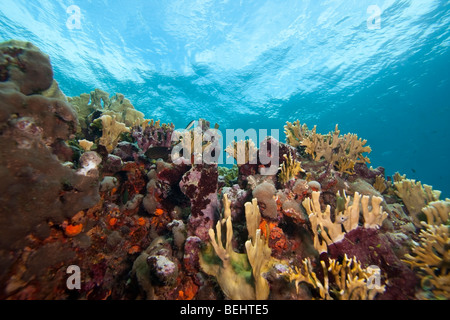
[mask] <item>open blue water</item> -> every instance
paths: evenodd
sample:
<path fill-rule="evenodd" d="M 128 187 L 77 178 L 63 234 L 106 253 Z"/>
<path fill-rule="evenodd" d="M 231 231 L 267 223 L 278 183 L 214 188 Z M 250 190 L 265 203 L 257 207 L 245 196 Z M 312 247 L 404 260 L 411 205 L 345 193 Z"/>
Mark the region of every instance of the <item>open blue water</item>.
<path fill-rule="evenodd" d="M 184 128 L 190 121 L 201 117 L 220 124 L 220 129 L 279 129 L 281 138 L 284 122 L 299 119 L 311 127 L 316 124 L 320 133 L 327 133 L 338 123 L 342 133 L 352 132 L 367 140 L 373 150 L 370 156 L 373 166 L 384 166 L 388 175 L 398 171 L 443 191 L 443 198 L 450 196 L 450 2 L 446 0 L 285 0 L 281 1 L 269 0 L 103 0 L 99 1 L 85 0 L 0 0 L 0 41 L 12 38 L 31 41 L 51 57 L 56 79 L 67 96 L 74 96 L 99 88 L 111 93 L 122 92 L 146 117 L 174 123 L 177 128 Z"/>

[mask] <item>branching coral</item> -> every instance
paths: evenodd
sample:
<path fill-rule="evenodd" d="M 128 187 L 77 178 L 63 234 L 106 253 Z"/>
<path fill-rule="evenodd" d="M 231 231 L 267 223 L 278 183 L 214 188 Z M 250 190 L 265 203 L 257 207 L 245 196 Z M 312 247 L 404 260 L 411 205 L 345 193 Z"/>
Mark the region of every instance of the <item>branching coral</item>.
<path fill-rule="evenodd" d="M 91 141 L 84 139 L 80 140 L 78 140 L 78 142 L 81 148 L 85 151 L 90 151 L 92 146 L 93 146 L 94 143 Z"/>
<path fill-rule="evenodd" d="M 386 182 L 385 178 L 381 175 L 377 175 L 374 182 L 373 187 L 381 194 L 387 189 Z"/>
<path fill-rule="evenodd" d="M 68 100 L 77 112 L 78 116 L 78 132 L 85 131 L 89 126 L 90 122 L 104 115 L 108 115 L 114 118 L 119 122 L 124 123 L 128 128 L 137 125 L 141 125 L 144 121 L 144 115 L 141 111 L 136 110 L 129 100 L 125 98 L 123 94 L 117 93 L 110 98 L 109 94 L 99 89 L 96 89 L 89 94 L 82 94 L 76 97 L 69 97 Z"/>
<path fill-rule="evenodd" d="M 306 147 L 305 151 L 316 161 L 319 161 L 324 158 L 327 162 L 332 163 L 340 159 L 341 155 L 334 151 L 339 147 L 339 137 L 340 133 L 337 124 L 334 132 L 330 132 L 328 135 L 324 135 L 316 133 L 316 126 L 312 129 L 310 134 L 301 142 L 301 145 Z"/>
<path fill-rule="evenodd" d="M 217 222 L 215 230 L 210 229 L 209 233 L 212 247 L 216 255 L 221 261 L 216 260 L 214 254 L 209 248 L 204 254 L 199 257 L 200 264 L 204 272 L 215 277 L 225 295 L 232 299 L 239 300 L 250 299 L 252 300 L 256 298 L 254 289 L 251 283 L 251 269 L 246 254 L 237 253 L 233 249 L 232 244 L 233 232 L 231 218 L 231 212 L 229 209 L 229 203 L 225 194 L 224 196 L 224 218 Z M 226 232 L 225 246 L 222 241 L 222 231 Z"/>
<path fill-rule="evenodd" d="M 353 160 L 356 163 L 370 163 L 370 159 L 363 154 L 372 152 L 371 147 L 365 146 L 368 140 L 363 140 L 362 138 L 358 138 L 356 134 L 348 133 L 343 136 L 339 138 L 339 144 L 340 148 L 338 152 L 342 157 Z M 337 124 L 336 129 L 337 131 Z"/>
<path fill-rule="evenodd" d="M 137 144 L 144 154 L 149 148 L 156 147 L 167 147 L 167 148 L 171 146 L 172 133 L 174 129 L 174 124 L 160 124 L 159 120 L 155 122 L 152 118 L 152 120 L 145 120 L 142 125 L 134 126 L 132 129 L 132 137 L 136 140 Z"/>
<path fill-rule="evenodd" d="M 309 132 L 306 125 L 301 126 L 299 120 L 293 124 L 288 122 L 285 127 L 286 139 L 287 143 L 294 147 L 305 146 L 305 152 L 311 156 L 313 160 L 317 161 L 324 160 L 336 166 L 337 170 L 344 173 L 354 174 L 354 165 L 357 163 L 370 163 L 370 159 L 363 154 L 371 152 L 371 148 L 364 145 L 368 142 L 357 137 L 357 135 L 349 133 L 341 136 L 337 124 L 334 131 L 326 135 L 323 135 L 316 132 L 316 126 Z"/>
<path fill-rule="evenodd" d="M 309 135 L 309 131 L 307 126 L 306 125 L 306 124 L 301 125 L 299 120 L 298 120 L 293 123 L 287 122 L 287 123 L 284 128 L 285 130 L 286 138 L 286 142 L 290 145 L 294 147 L 298 147 L 302 145 L 302 141 Z"/>
<path fill-rule="evenodd" d="M 420 240 L 416 245 L 415 243 L 412 249 L 412 254 L 406 254 L 404 262 L 408 263 L 413 268 L 417 268 L 420 270 L 421 284 L 423 289 L 430 292 L 433 295 L 425 294 L 422 298 L 443 299 L 450 299 L 450 232 L 448 223 L 450 215 L 450 198 L 443 201 L 436 201 L 429 203 L 426 207 L 422 209 L 427 218 L 427 223 L 423 221 L 420 223 L 425 227 L 420 232 L 419 236 Z"/>
<path fill-rule="evenodd" d="M 348 158 L 342 157 L 336 162 L 336 167 L 339 172 L 346 173 L 352 175 L 355 173 L 354 170 L 355 163 L 354 160 Z"/>
<path fill-rule="evenodd" d="M 245 213 L 249 235 L 250 239 L 246 241 L 245 245 L 249 261 L 252 267 L 252 272 L 255 283 L 255 295 L 257 300 L 263 300 L 268 298 L 270 290 L 267 280 L 261 274 L 266 271 L 268 262 L 271 256 L 271 250 L 268 246 L 268 242 L 266 238 L 262 236 L 259 226 L 261 220 L 261 216 L 256 199 L 252 199 L 252 203 L 247 202 L 245 205 Z"/>
<path fill-rule="evenodd" d="M 388 213 L 382 210 L 381 203 L 383 200 L 383 198 L 374 196 L 371 197 L 371 205 L 369 209 L 369 204 L 370 196 L 363 196 L 361 199 L 362 210 L 364 219 L 364 228 L 372 228 L 379 229 L 383 221 L 388 215 Z"/>
<path fill-rule="evenodd" d="M 291 179 L 295 177 L 299 173 L 304 171 L 301 166 L 301 162 L 300 162 L 296 160 L 291 156 L 293 155 L 289 153 L 289 155 L 284 154 L 285 161 L 281 164 L 280 169 L 281 170 L 278 176 L 279 179 L 281 183 L 285 184 L 286 183 Z"/>
<path fill-rule="evenodd" d="M 336 207 L 337 211 L 336 215 L 335 220 L 343 225 L 345 231 L 348 232 L 357 228 L 358 226 L 360 211 L 360 203 L 361 195 L 357 192 L 355 192 L 353 199 L 349 196 L 345 195 L 345 190 L 342 199 L 339 192 L 337 198 L 337 203 Z"/>
<path fill-rule="evenodd" d="M 450 199 L 446 199 L 445 201 L 441 200 L 439 201 L 435 201 L 428 203 L 428 205 L 421 210 L 426 215 L 427 219 L 427 225 L 434 225 L 445 224 L 449 225 Z M 421 223 L 424 224 L 424 222 Z"/>
<path fill-rule="evenodd" d="M 323 270 L 323 282 L 320 281 L 312 266 L 310 258 L 303 259 L 303 269 L 296 267 L 287 273 L 291 282 L 294 281 L 298 292 L 300 283 L 306 283 L 312 285 L 314 289 L 318 290 L 321 299 L 328 300 L 338 299 L 339 300 L 373 300 L 378 293 L 384 292 L 385 286 L 374 283 L 374 269 L 370 268 L 363 268 L 361 264 L 355 257 L 350 259 L 345 255 L 342 263 L 335 259 L 329 259 L 329 266 L 327 269 L 325 261 L 321 261 L 321 265 Z M 334 277 L 330 279 L 329 275 Z"/>
<path fill-rule="evenodd" d="M 327 204 L 325 211 L 322 211 L 319 200 L 320 192 L 312 192 L 312 198 L 306 198 L 302 203 L 307 212 L 314 234 L 314 247 L 320 252 L 327 252 L 327 244 L 342 240 L 344 236 L 344 232 L 342 230 L 342 226 L 340 223 L 331 221 L 331 206 Z"/>
<path fill-rule="evenodd" d="M 259 225 L 260 217 L 259 209 L 255 198 L 251 203 L 246 203 L 246 216 L 249 234 L 250 239 L 245 244 L 247 254 L 235 252 L 232 247 L 233 231 L 231 217 L 230 203 L 226 194 L 224 194 L 223 202 L 224 206 L 223 219 L 217 222 L 215 231 L 211 228 L 209 232 L 213 253 L 210 246 L 200 257 L 200 263 L 203 270 L 216 278 L 225 295 L 231 299 L 239 300 L 246 299 L 250 300 L 259 299 L 267 299 L 269 294 L 269 287 L 267 281 L 261 275 L 265 270 L 272 251 L 268 248 L 266 239 L 261 236 L 261 230 L 256 228 Z M 226 232 L 225 246 L 222 240 L 222 232 Z M 216 261 L 218 257 L 221 261 Z"/>
<path fill-rule="evenodd" d="M 450 275 L 449 271 L 450 261 L 450 245 L 449 226 L 442 224 L 440 225 L 429 225 L 419 233 L 420 243 L 414 246 L 411 254 L 405 255 L 405 262 L 411 265 L 411 267 L 420 269 L 421 279 L 422 288 L 429 289 L 432 293 L 434 299 L 450 299 Z"/>
<path fill-rule="evenodd" d="M 439 200 L 440 195 L 441 191 L 433 190 L 431 186 L 425 184 L 422 186 L 421 182 L 409 179 L 402 178 L 404 179 L 396 179 L 399 181 L 394 181 L 394 185 L 396 189 L 395 194 L 401 198 L 414 222 L 417 227 L 421 227 L 420 222 L 420 215 L 423 208 L 430 202 Z"/>
<path fill-rule="evenodd" d="M 219 139 L 218 125 L 216 124 L 214 128 L 210 128 L 210 123 L 203 119 L 198 120 L 198 125 L 192 129 L 188 130 L 177 130 L 172 133 L 172 142 L 174 146 L 171 153 L 172 161 L 177 164 L 183 163 L 188 164 L 200 164 L 204 163 L 211 164 L 217 164 L 217 161 L 220 148 L 218 144 Z"/>
<path fill-rule="evenodd" d="M 321 192 L 314 191 L 311 198 L 306 198 L 302 203 L 308 214 L 314 235 L 314 246 L 320 253 L 327 252 L 327 246 L 340 241 L 344 238 L 345 234 L 358 227 L 360 211 L 360 203 L 365 223 L 364 228 L 379 228 L 383 220 L 387 217 L 387 213 L 381 210 L 381 206 L 382 198 L 373 196 L 371 198 L 371 206 L 369 207 L 370 196 L 362 196 L 356 191 L 352 202 L 350 196 L 346 196 L 342 197 L 338 194 L 335 215 L 335 221 L 331 221 L 331 206 L 327 205 L 324 212 L 322 211 L 319 200 Z"/>
<path fill-rule="evenodd" d="M 99 141 L 99 144 L 105 146 L 108 152 L 112 152 L 115 147 L 119 143 L 120 135 L 125 132 L 130 132 L 130 129 L 123 123 L 119 122 L 114 118 L 109 115 L 105 115 L 99 118 L 102 123 L 102 136 Z"/>

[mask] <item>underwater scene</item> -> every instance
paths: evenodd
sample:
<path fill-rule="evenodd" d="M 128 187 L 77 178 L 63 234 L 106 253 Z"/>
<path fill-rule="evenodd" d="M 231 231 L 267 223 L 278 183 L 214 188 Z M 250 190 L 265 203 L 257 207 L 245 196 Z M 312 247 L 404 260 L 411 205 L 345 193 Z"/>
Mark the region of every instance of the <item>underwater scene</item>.
<path fill-rule="evenodd" d="M 0 0 L 0 300 L 448 300 L 450 296 L 450 129 L 450 2 L 445 0 L 343 0 L 339 1 L 209 0 L 101 0 Z M 203 309 L 184 309 L 192 315 Z"/>

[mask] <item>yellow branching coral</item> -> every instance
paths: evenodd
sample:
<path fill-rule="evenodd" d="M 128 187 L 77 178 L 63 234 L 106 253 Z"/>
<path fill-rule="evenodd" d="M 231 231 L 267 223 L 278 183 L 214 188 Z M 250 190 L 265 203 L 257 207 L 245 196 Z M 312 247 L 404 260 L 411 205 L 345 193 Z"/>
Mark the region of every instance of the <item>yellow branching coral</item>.
<path fill-rule="evenodd" d="M 398 173 L 397 171 L 393 176 L 393 181 L 395 182 L 399 182 L 405 179 L 406 179 L 406 174 L 400 175 L 399 171 Z"/>
<path fill-rule="evenodd" d="M 341 223 L 332 222 L 331 217 L 331 206 L 327 205 L 324 212 L 323 210 L 322 212 L 319 200 L 321 192 L 314 192 L 312 194 L 312 198 L 306 198 L 302 203 L 307 212 L 314 234 L 314 246 L 320 253 L 327 252 L 327 244 L 340 241 L 344 238 L 344 234 Z"/>
<path fill-rule="evenodd" d="M 251 203 L 247 202 L 245 205 L 245 215 L 250 239 L 246 241 L 245 246 L 249 261 L 252 267 L 252 272 L 255 283 L 255 298 L 258 300 L 264 300 L 268 298 L 270 291 L 269 285 L 266 279 L 261 275 L 267 271 L 267 267 L 271 257 L 271 250 L 268 246 L 268 241 L 261 233 L 261 229 L 258 228 L 261 220 L 261 215 L 257 203 L 257 199 L 253 199 Z"/>
<path fill-rule="evenodd" d="M 421 210 L 426 216 L 428 225 L 450 224 L 449 222 L 450 204 L 450 199 L 447 198 L 445 201 L 441 200 L 439 201 L 435 201 L 428 203 L 428 205 Z M 421 223 L 424 224 L 424 222 Z"/>
<path fill-rule="evenodd" d="M 329 293 L 329 280 L 327 276 L 324 279 L 323 283 L 319 280 L 312 266 L 310 258 L 305 258 L 302 263 L 303 263 L 303 269 L 296 266 L 292 269 L 285 273 L 289 278 L 289 282 L 294 282 L 296 287 L 297 293 L 299 292 L 299 285 L 302 283 L 306 283 L 311 285 L 318 290 L 320 295 L 321 299 L 326 300 L 330 300 L 332 299 Z M 322 260 L 322 267 L 326 273 L 326 267 L 324 262 Z"/>
<path fill-rule="evenodd" d="M 288 272 L 289 280 L 294 281 L 298 292 L 300 283 L 306 283 L 312 285 L 313 288 L 317 289 L 321 299 L 326 300 L 331 300 L 335 299 L 342 300 L 373 300 L 378 293 L 383 293 L 386 287 L 377 283 L 374 278 L 379 269 L 367 268 L 363 268 L 359 261 L 355 257 L 350 259 L 345 255 L 342 263 L 334 259 L 329 259 L 329 268 L 326 267 L 325 261 L 321 261 L 323 273 L 323 282 L 319 280 L 318 275 L 314 272 L 310 258 L 303 259 L 303 269 L 296 267 Z"/>
<path fill-rule="evenodd" d="M 429 202 L 422 210 L 426 217 L 427 222 L 421 220 L 421 224 L 424 228 L 420 231 L 419 238 L 419 243 L 414 243 L 411 254 L 406 254 L 404 262 L 408 263 L 411 267 L 418 269 L 422 287 L 425 291 L 417 296 L 420 298 L 429 299 L 450 299 L 450 232 L 449 228 L 450 216 L 450 199 Z"/>
<path fill-rule="evenodd" d="M 370 163 L 370 159 L 363 154 L 371 152 L 371 148 L 366 145 L 367 141 L 357 137 L 357 135 L 349 133 L 344 135 L 340 135 L 340 131 L 337 124 L 335 130 L 325 135 L 320 134 L 316 132 L 316 125 L 312 130 L 308 131 L 306 125 L 301 126 L 299 120 L 293 124 L 288 122 L 285 127 L 286 139 L 287 143 L 294 147 L 305 146 L 305 152 L 311 156 L 313 160 L 317 161 L 324 160 L 335 165 L 337 170 L 350 174 L 354 174 L 354 165 L 357 163 Z"/>
<path fill-rule="evenodd" d="M 108 115 L 112 117 L 115 117 L 116 121 L 124 123 L 127 127 L 131 127 L 135 125 L 140 125 L 144 120 L 144 115 L 141 111 L 136 110 L 129 100 L 125 98 L 123 94 L 117 93 L 110 98 L 108 93 L 99 89 L 96 89 L 89 94 L 83 94 L 78 97 L 69 97 L 68 100 L 77 112 L 79 121 L 77 130 L 79 131 L 86 129 L 89 124 L 93 119 L 89 119 L 96 111 L 102 115 Z"/>
<path fill-rule="evenodd" d="M 355 134 L 349 133 L 339 138 L 340 149 L 339 151 L 344 158 L 350 159 L 357 163 L 370 163 L 370 159 L 363 154 L 372 152 L 371 147 L 365 146 L 368 141 L 361 138 L 357 138 L 359 137 Z M 337 124 L 336 127 L 337 130 Z"/>
<path fill-rule="evenodd" d="M 316 125 L 312 130 L 310 134 L 302 141 L 301 145 L 306 147 L 305 151 L 312 156 L 313 160 L 318 161 L 324 158 L 328 163 L 333 163 L 341 158 L 339 154 L 335 152 L 339 146 L 339 138 L 340 132 L 337 125 L 334 132 L 330 132 L 328 135 L 324 135 L 316 133 Z"/>
<path fill-rule="evenodd" d="M 387 188 L 386 181 L 384 177 L 382 175 L 378 175 L 377 177 L 376 175 L 375 181 L 373 185 L 373 186 L 381 195 Z"/>
<path fill-rule="evenodd" d="M 112 152 L 117 145 L 119 141 L 121 133 L 130 132 L 130 130 L 124 123 L 118 122 L 115 118 L 108 115 L 104 115 L 99 118 L 102 122 L 102 136 L 99 141 L 99 144 L 105 146 L 108 152 Z"/>
<path fill-rule="evenodd" d="M 126 126 L 130 127 L 134 125 L 141 124 L 144 120 L 144 114 L 141 112 L 135 109 L 131 102 L 125 98 L 123 94 L 117 93 L 109 99 L 109 94 L 105 92 L 98 89 L 95 89 L 94 93 L 91 93 L 91 99 L 93 104 L 97 106 L 102 106 L 104 111 L 103 115 L 107 114 L 108 115 L 115 116 L 118 121 L 125 123 Z"/>
<path fill-rule="evenodd" d="M 302 163 L 298 161 L 294 159 L 293 159 L 292 155 L 289 152 L 289 157 L 285 154 L 282 156 L 287 160 L 281 164 L 280 169 L 281 170 L 278 176 L 280 180 L 281 183 L 287 183 L 290 179 L 294 178 L 297 174 L 301 172 L 306 172 L 302 169 L 301 164 Z"/>
<path fill-rule="evenodd" d="M 414 246 L 411 254 L 405 254 L 406 260 L 402 260 L 414 267 L 420 270 L 422 288 L 427 289 L 433 294 L 433 299 L 450 299 L 450 245 L 449 226 L 444 224 L 439 225 L 427 225 L 426 228 L 421 230 L 420 235 L 420 243 Z"/>
<path fill-rule="evenodd" d="M 298 147 L 301 146 L 302 141 L 309 135 L 309 131 L 307 126 L 306 125 L 306 124 L 301 125 L 299 120 L 297 120 L 297 121 L 293 123 L 287 122 L 288 123 L 284 126 L 286 138 L 286 142 L 290 145 L 294 147 Z"/>
<path fill-rule="evenodd" d="M 155 121 L 154 119 L 146 119 L 141 123 L 142 129 L 144 129 L 148 127 L 154 127 L 158 129 L 161 128 L 168 130 L 173 130 L 175 127 L 173 123 L 167 124 L 163 123 L 162 125 L 160 120 Z"/>
<path fill-rule="evenodd" d="M 302 203 L 307 212 L 314 234 L 314 246 L 320 253 L 327 252 L 327 246 L 333 243 L 341 241 L 344 237 L 345 233 L 357 228 L 361 210 L 364 218 L 364 228 L 379 228 L 388 214 L 382 210 L 381 204 L 383 200 L 381 197 L 371 196 L 373 197 L 365 196 L 361 197 L 359 193 L 355 192 L 353 199 L 345 194 L 342 198 L 338 192 L 337 197 L 337 203 L 334 223 L 331 219 L 331 206 L 327 205 L 324 212 L 322 211 L 319 200 L 321 192 L 314 191 L 311 198 L 306 198 Z"/>
<path fill-rule="evenodd" d="M 233 157 L 237 162 L 238 165 L 246 164 L 248 163 L 252 164 L 256 164 L 257 158 L 257 148 L 254 142 L 250 139 L 248 140 L 242 140 L 238 142 L 234 141 L 224 150 L 228 153 L 228 157 Z"/>
<path fill-rule="evenodd" d="M 343 225 L 345 232 L 348 232 L 357 228 L 358 227 L 360 212 L 360 203 L 361 195 L 357 192 L 355 192 L 353 199 L 349 196 L 346 195 L 345 190 L 342 198 L 346 201 L 343 207 L 339 206 L 340 193 L 338 191 L 337 197 L 338 201 L 336 216 L 335 220 Z"/>
<path fill-rule="evenodd" d="M 232 243 L 233 233 L 231 217 L 230 203 L 226 194 L 224 194 L 223 202 L 224 206 L 224 218 L 217 222 L 215 230 L 210 229 L 209 234 L 214 252 L 209 248 L 200 256 L 200 264 L 204 272 L 215 277 L 226 296 L 231 299 L 236 300 L 244 300 L 267 299 L 270 291 L 267 281 L 261 274 L 267 270 L 268 263 L 271 255 L 271 251 L 267 244 L 267 240 L 261 235 L 261 230 L 257 227 L 261 218 L 256 198 L 250 203 L 245 204 L 246 217 L 250 239 L 245 244 L 247 254 L 243 253 L 238 253 L 233 250 Z M 222 233 L 225 229 L 226 235 L 225 246 L 222 240 Z M 219 258 L 221 262 L 215 261 L 215 256 Z"/>
<path fill-rule="evenodd" d="M 346 173 L 352 175 L 354 174 L 354 168 L 355 162 L 354 160 L 342 157 L 336 162 L 336 167 L 339 172 Z"/>
<path fill-rule="evenodd" d="M 379 229 L 383 221 L 388 215 L 388 213 L 382 210 L 381 204 L 384 198 L 373 196 L 372 195 L 371 200 L 369 196 L 363 196 L 361 199 L 362 210 L 364 219 L 364 227 L 366 228 Z M 371 204 L 369 207 L 369 201 L 370 200 Z"/>
<path fill-rule="evenodd" d="M 401 198 L 409 213 L 409 214 L 413 219 L 414 224 L 418 227 L 421 227 L 420 220 L 418 216 L 426 205 L 431 202 L 439 200 L 440 195 L 441 191 L 433 190 L 431 186 L 425 184 L 422 186 L 421 182 L 410 179 L 401 179 L 398 181 L 394 181 L 394 185 L 396 189 L 395 194 Z"/>

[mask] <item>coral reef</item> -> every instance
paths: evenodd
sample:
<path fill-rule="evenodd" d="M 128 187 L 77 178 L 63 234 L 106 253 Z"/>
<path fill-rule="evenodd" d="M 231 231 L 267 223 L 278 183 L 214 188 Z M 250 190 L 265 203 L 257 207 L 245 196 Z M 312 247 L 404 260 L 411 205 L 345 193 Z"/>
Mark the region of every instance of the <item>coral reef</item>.
<path fill-rule="evenodd" d="M 54 79 L 49 57 L 32 44 L 18 41 L 8 41 L 0 45 L 0 299 L 157 299 L 161 300 L 246 299 L 449 299 L 449 199 L 439 200 L 440 192 L 399 174 L 387 178 L 382 167 L 368 168 L 370 147 L 354 134 L 341 135 L 339 129 L 323 135 L 297 121 L 285 125 L 286 144 L 273 137 L 264 137 L 258 146 L 251 140 L 233 142 L 224 150 L 238 162 L 231 168 L 220 167 L 216 161 L 220 149 L 215 135 L 218 125 L 211 129 L 208 121 L 200 118 L 198 125 L 175 131 L 175 125 L 147 119 L 121 94 L 112 95 L 99 89 L 74 97 L 66 97 Z M 68 273 L 76 265 L 81 272 L 79 289 L 71 289 L 66 284 Z"/>

